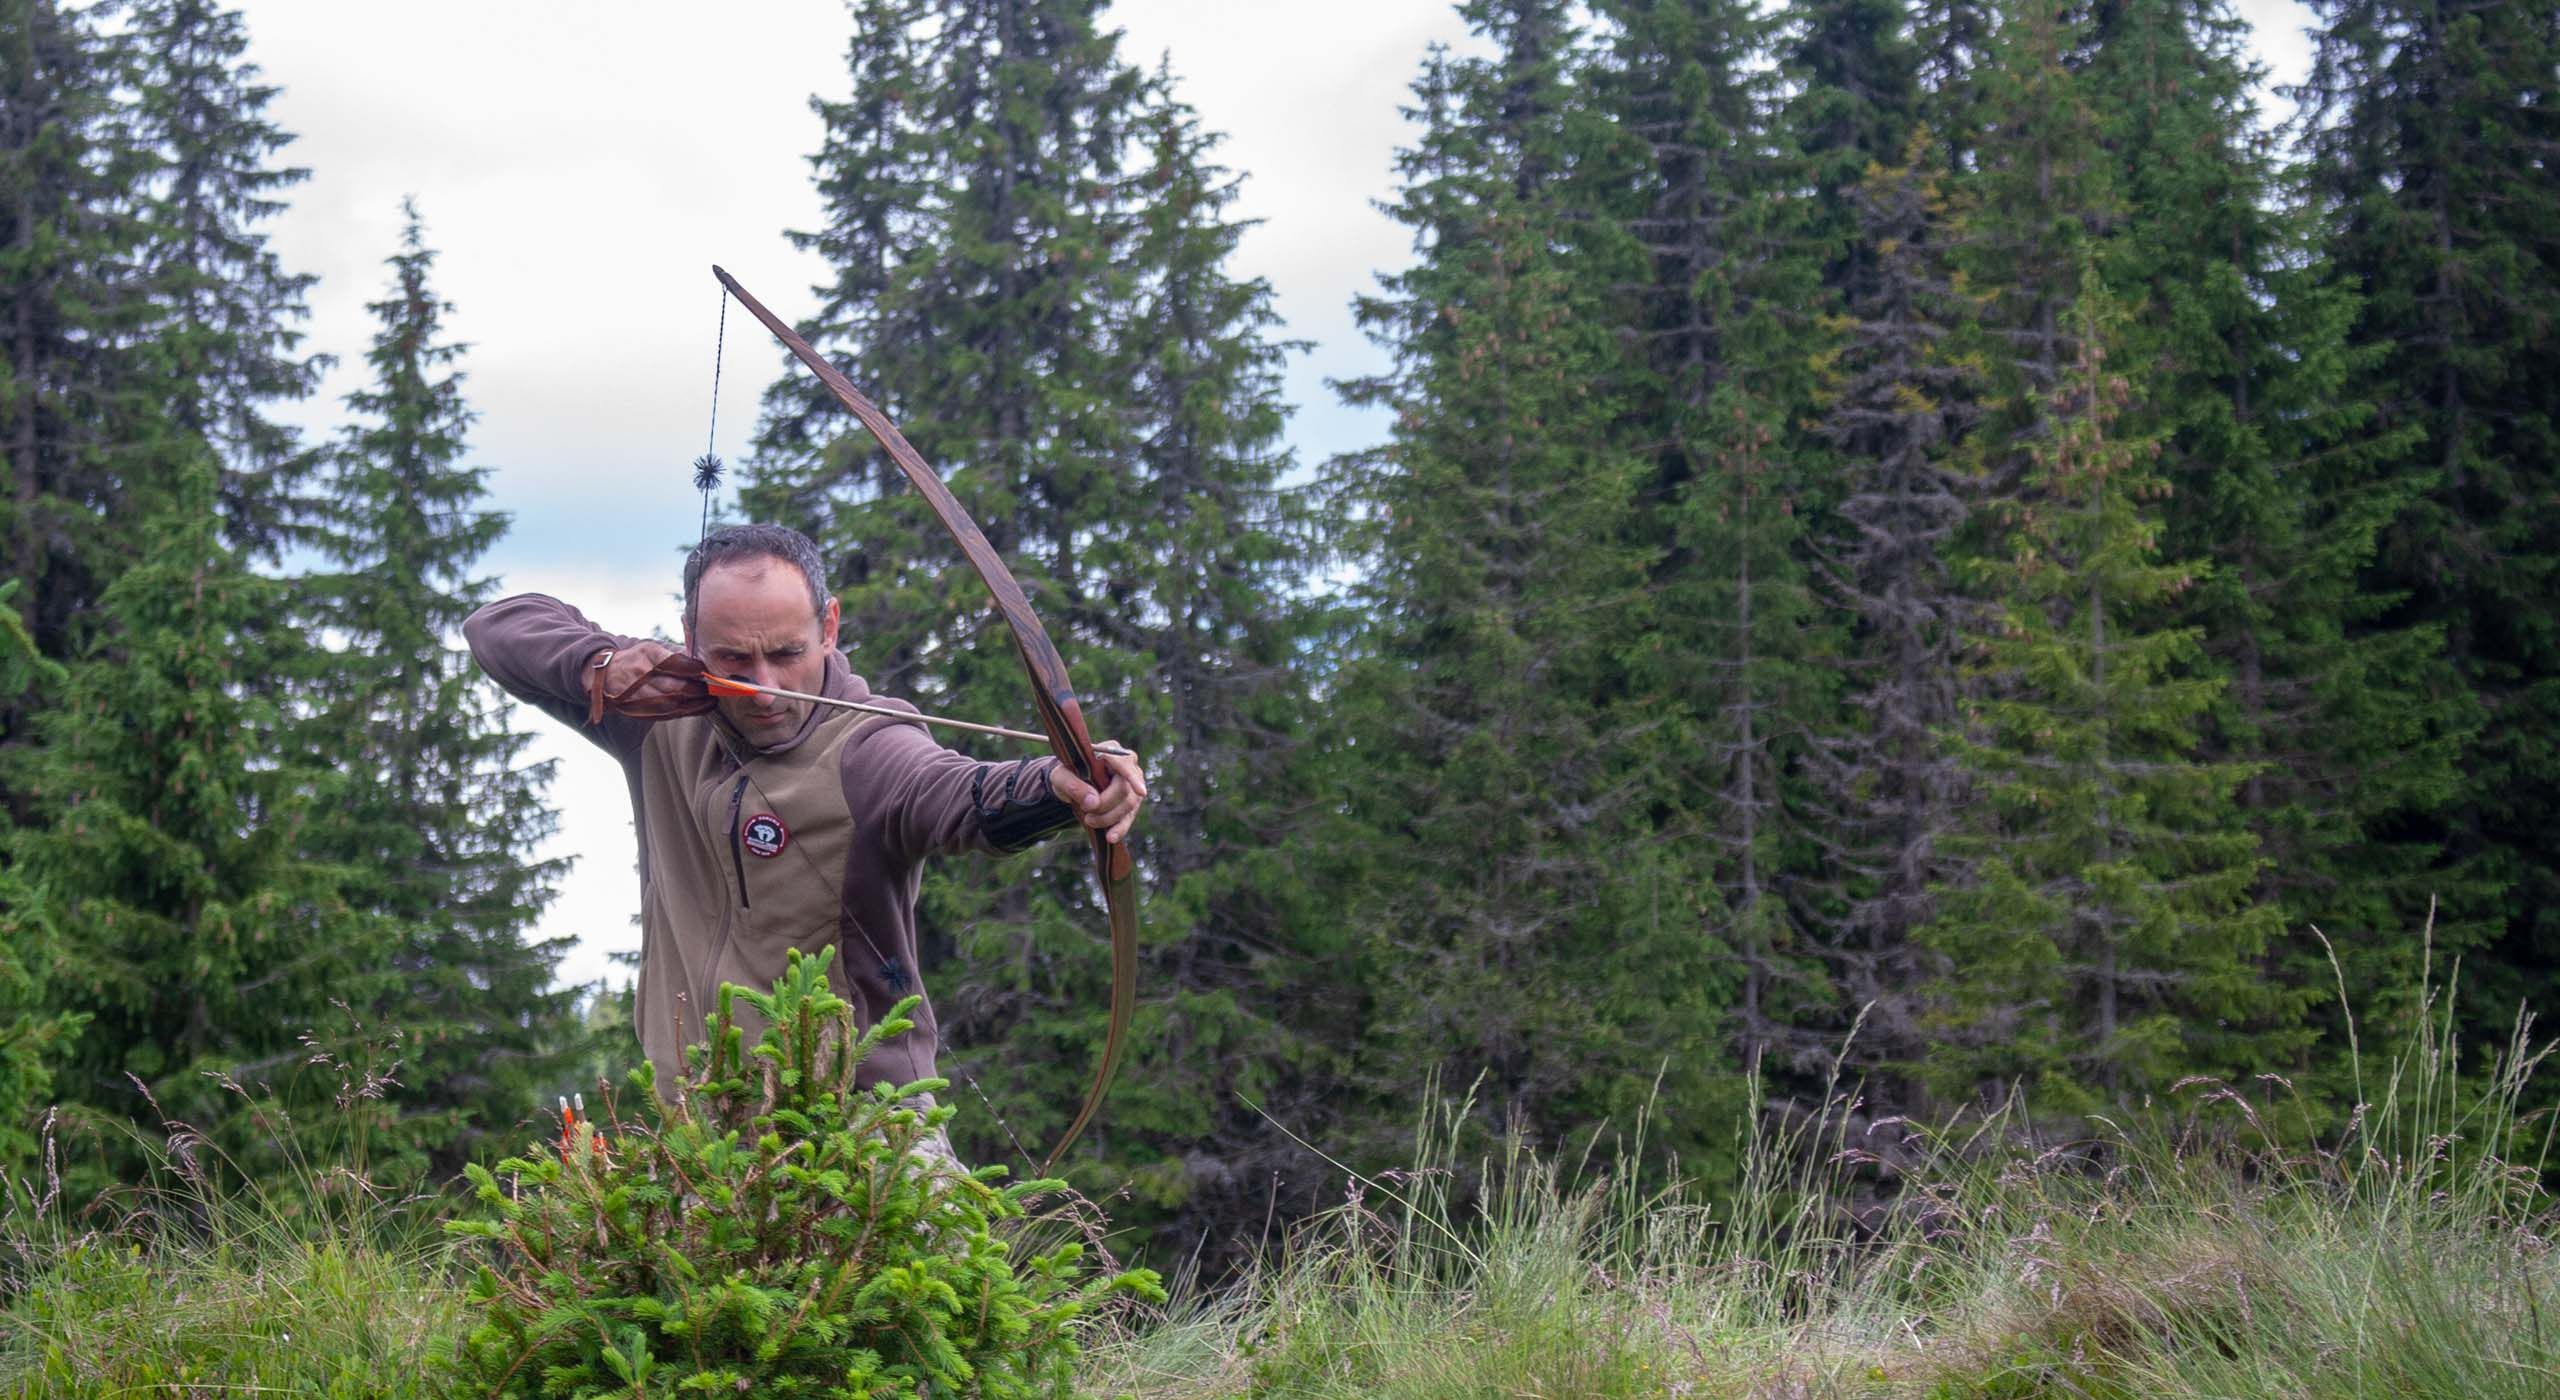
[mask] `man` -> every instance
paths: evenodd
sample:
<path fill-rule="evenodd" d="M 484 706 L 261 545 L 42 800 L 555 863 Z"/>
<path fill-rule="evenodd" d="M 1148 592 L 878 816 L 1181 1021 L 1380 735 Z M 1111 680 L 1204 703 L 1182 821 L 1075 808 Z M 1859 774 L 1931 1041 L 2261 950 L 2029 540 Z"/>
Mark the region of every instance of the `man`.
<path fill-rule="evenodd" d="M 939 747 L 922 724 L 766 696 L 720 698 L 709 712 L 646 719 L 703 703 L 701 682 L 655 672 L 669 647 L 603 631 L 560 600 L 530 593 L 500 600 L 471 615 L 463 629 L 476 660 L 503 688 L 579 729 L 622 762 L 633 801 L 643 899 L 643 948 L 636 1009 L 641 1039 L 665 1093 L 684 1071 L 683 1046 L 703 1038 L 703 1019 L 723 981 L 764 988 L 780 977 L 790 948 L 839 950 L 829 978 L 868 1026 L 917 987 L 915 907 L 925 857 L 960 850 L 1012 854 L 1078 821 L 1118 843 L 1133 824 L 1147 788 L 1135 757 L 1103 754 L 1112 773 L 1098 792 L 1053 758 L 980 763 Z M 746 525 L 711 532 L 688 558 L 683 575 L 685 649 L 713 672 L 763 685 L 915 712 L 907 702 L 873 695 L 838 650 L 839 601 L 824 594 L 820 559 L 809 539 L 782 526 Z M 882 1044 L 858 1072 L 860 1083 L 900 1083 L 935 1075 L 936 1023 L 929 1000 L 917 1009 L 913 1031 Z"/>

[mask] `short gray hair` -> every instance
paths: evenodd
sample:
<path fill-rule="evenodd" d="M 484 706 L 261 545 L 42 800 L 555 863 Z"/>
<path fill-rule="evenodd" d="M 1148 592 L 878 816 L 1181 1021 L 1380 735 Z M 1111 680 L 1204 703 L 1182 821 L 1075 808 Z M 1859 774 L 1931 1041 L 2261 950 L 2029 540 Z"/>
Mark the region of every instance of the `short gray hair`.
<path fill-rule="evenodd" d="M 782 525 L 746 524 L 724 527 L 705 535 L 689 555 L 683 571 L 684 622 L 689 632 L 697 621 L 699 580 L 712 566 L 761 559 L 774 559 L 790 564 L 802 573 L 808 589 L 813 617 L 822 615 L 827 595 L 823 565 L 818 549 L 804 534 Z"/>

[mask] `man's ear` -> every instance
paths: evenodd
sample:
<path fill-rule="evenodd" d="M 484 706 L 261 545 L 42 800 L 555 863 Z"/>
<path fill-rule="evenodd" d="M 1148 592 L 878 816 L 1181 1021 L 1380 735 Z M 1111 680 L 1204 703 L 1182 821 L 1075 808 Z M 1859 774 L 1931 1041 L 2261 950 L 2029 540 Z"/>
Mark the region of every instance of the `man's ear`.
<path fill-rule="evenodd" d="M 833 651 L 838 649 L 840 614 L 840 601 L 834 597 L 828 597 L 822 616 L 822 645 L 825 651 Z"/>

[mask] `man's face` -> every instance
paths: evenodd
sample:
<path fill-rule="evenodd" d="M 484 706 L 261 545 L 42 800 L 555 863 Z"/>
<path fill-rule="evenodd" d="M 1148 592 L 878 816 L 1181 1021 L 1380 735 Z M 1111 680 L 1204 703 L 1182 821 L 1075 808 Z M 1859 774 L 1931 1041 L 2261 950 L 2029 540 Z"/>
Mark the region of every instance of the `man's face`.
<path fill-rule="evenodd" d="M 837 648 L 839 605 L 830 597 L 818 613 L 811 610 L 808 584 L 797 567 L 780 559 L 759 558 L 720 563 L 706 570 L 697 583 L 695 617 L 687 633 L 688 646 L 713 672 L 767 686 L 813 693 L 820 691 L 826 656 Z M 762 748 L 780 743 L 796 734 L 810 707 L 807 702 L 759 696 L 719 698 L 718 709 L 750 743 Z"/>

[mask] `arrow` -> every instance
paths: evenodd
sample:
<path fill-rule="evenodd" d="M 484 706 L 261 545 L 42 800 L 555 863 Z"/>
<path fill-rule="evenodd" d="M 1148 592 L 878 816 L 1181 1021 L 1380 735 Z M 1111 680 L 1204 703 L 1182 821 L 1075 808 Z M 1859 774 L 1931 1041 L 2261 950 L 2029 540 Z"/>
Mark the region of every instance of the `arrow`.
<path fill-rule="evenodd" d="M 711 694 L 738 697 L 761 695 L 813 703 L 888 718 L 914 721 L 1045 745 L 1052 741 L 1044 734 L 914 712 L 763 685 L 708 673 L 702 677 Z M 1134 757 L 1130 751 L 1116 744 L 1095 744 L 1095 752 Z"/>

